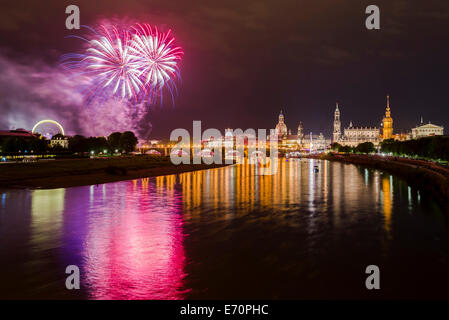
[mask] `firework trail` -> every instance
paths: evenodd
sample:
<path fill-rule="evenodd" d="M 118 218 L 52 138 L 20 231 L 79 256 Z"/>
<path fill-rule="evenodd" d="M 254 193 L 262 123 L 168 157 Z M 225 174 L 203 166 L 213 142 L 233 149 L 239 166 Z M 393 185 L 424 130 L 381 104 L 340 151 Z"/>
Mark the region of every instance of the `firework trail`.
<path fill-rule="evenodd" d="M 153 29 L 149 24 L 137 24 L 133 29 L 134 36 L 130 46 L 130 50 L 133 54 L 135 60 L 138 64 L 138 68 L 141 76 L 146 88 L 151 89 L 148 91 L 150 100 L 158 96 L 162 98 L 162 90 L 166 85 L 173 97 L 173 89 L 176 89 L 174 79 L 179 78 L 179 72 L 178 63 L 183 53 L 181 47 L 173 47 L 174 38 L 170 36 L 171 30 L 166 33 L 162 33 L 158 32 L 157 28 Z"/>
<path fill-rule="evenodd" d="M 183 53 L 181 48 L 173 46 L 174 40 L 170 31 L 163 33 L 147 24 L 138 24 L 130 28 L 121 29 L 115 26 L 107 27 L 103 25 L 96 30 L 89 28 L 94 35 L 89 39 L 79 37 L 87 42 L 87 48 L 83 54 L 74 53 L 61 56 L 62 66 L 75 72 L 77 76 L 83 77 L 83 93 L 88 104 L 105 101 L 112 97 L 118 98 L 134 105 L 142 104 L 153 105 L 159 100 L 162 105 L 165 88 L 169 92 L 174 104 L 174 93 L 176 93 L 176 80 L 180 78 L 178 64 Z"/>

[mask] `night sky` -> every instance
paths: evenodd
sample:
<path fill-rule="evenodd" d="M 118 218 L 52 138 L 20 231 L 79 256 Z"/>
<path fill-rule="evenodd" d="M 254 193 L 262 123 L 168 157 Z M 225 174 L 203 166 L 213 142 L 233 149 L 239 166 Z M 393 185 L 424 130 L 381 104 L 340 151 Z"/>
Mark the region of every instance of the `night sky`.
<path fill-rule="evenodd" d="M 192 120 L 202 120 L 204 128 L 274 128 L 280 109 L 284 111 L 287 126 L 295 133 L 299 122 L 303 122 L 305 132 L 331 134 L 335 102 L 339 102 L 344 127 L 352 120 L 354 125 L 379 126 L 385 111 L 386 95 L 389 94 L 395 133 L 408 130 L 419 123 L 420 117 L 449 129 L 449 0 L 387 0 L 365 1 L 349 0 L 269 1 L 254 0 L 200 1 L 158 0 L 50 1 L 20 0 L 3 3 L 0 15 L 0 112 L 0 129 L 24 127 L 29 130 L 38 119 L 51 118 L 61 122 L 70 134 L 108 134 L 116 129 L 125 129 L 128 123 L 107 119 L 117 114 L 106 106 L 98 112 L 81 105 L 79 96 L 66 88 L 57 67 L 60 54 L 80 50 L 80 42 L 65 37 L 69 35 L 81 35 L 86 31 L 65 29 L 65 6 L 76 3 L 81 9 L 81 24 L 93 26 L 103 19 L 148 23 L 158 26 L 163 30 L 172 29 L 178 45 L 183 47 L 184 55 L 180 65 L 182 81 L 178 83 L 179 92 L 174 107 L 169 104 L 153 108 L 147 117 L 152 123 L 152 137 L 168 137 L 172 129 L 183 127 L 191 130 Z M 365 28 L 365 7 L 370 4 L 379 5 L 381 13 L 381 30 L 370 31 Z"/>

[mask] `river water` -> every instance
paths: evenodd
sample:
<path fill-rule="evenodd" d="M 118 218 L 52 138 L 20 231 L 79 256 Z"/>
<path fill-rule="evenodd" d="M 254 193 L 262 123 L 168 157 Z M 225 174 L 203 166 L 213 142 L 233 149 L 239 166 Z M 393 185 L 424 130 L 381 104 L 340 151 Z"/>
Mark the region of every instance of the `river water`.
<path fill-rule="evenodd" d="M 428 194 L 385 172 L 341 163 L 315 160 L 283 159 L 276 175 L 263 177 L 256 166 L 246 164 L 174 175 L 89 186 L 47 190 L 0 190 L 0 298 L 113 299 L 232 299 L 399 298 L 449 298 L 449 230 L 446 216 Z M 65 286 L 65 269 L 70 264 L 80 268 L 81 290 L 67 290 Z M 377 265 L 380 270 L 380 290 L 367 290 L 365 285 L 367 265 Z M 316 164 L 320 172 L 313 172 Z"/>

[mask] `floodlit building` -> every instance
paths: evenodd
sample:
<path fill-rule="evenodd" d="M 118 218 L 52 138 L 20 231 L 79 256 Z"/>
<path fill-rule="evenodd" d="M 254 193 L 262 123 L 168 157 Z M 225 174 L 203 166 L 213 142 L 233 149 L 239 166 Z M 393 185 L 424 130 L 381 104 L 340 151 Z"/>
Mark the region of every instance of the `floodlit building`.
<path fill-rule="evenodd" d="M 344 129 L 344 134 L 343 139 L 339 143 L 343 145 L 354 147 L 361 143 L 367 142 L 371 142 L 375 145 L 378 145 L 380 140 L 380 132 L 379 128 L 375 127 L 354 127 L 351 121 L 349 127 Z"/>
<path fill-rule="evenodd" d="M 287 126 L 286 125 L 284 121 L 284 116 L 281 109 L 278 119 L 278 122 L 275 128 L 275 131 L 279 138 L 285 138 L 288 134 Z"/>
<path fill-rule="evenodd" d="M 375 145 L 378 145 L 380 140 L 380 132 L 379 128 L 375 127 L 354 127 L 351 120 L 349 127 L 345 128 L 342 136 L 341 133 L 341 126 L 340 111 L 337 103 L 336 109 L 334 113 L 334 120 L 333 141 L 342 145 L 354 147 L 361 143 L 367 142 L 371 142 Z"/>
<path fill-rule="evenodd" d="M 393 120 L 391 117 L 391 113 L 389 103 L 389 96 L 387 96 L 387 106 L 385 116 L 382 121 L 383 130 L 382 135 L 382 137 L 381 137 L 383 140 L 395 138 L 393 134 Z"/>
<path fill-rule="evenodd" d="M 54 136 L 53 136 L 51 140 L 50 141 L 50 145 L 52 148 L 58 146 L 62 147 L 67 149 L 69 146 L 69 142 L 68 137 L 59 134 Z"/>
<path fill-rule="evenodd" d="M 332 142 L 338 142 L 341 140 L 342 136 L 341 131 L 341 127 L 340 112 L 338 106 L 338 101 L 336 104 L 336 109 L 334 113 L 334 123 L 333 138 Z"/>
<path fill-rule="evenodd" d="M 444 133 L 444 127 L 436 125 L 431 123 L 423 124 L 423 120 L 421 118 L 421 123 L 420 125 L 416 127 L 411 129 L 411 138 L 414 139 L 418 139 L 423 137 L 434 136 L 443 135 Z"/>
<path fill-rule="evenodd" d="M 304 135 L 302 122 L 300 122 L 298 126 L 297 133 L 297 144 L 301 146 L 304 142 Z"/>

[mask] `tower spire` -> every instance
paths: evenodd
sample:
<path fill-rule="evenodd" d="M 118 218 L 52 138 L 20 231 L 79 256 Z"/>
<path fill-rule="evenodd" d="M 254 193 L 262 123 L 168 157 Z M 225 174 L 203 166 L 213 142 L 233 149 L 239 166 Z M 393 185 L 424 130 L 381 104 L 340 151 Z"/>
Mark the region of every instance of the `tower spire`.
<path fill-rule="evenodd" d="M 384 140 L 394 138 L 393 131 L 393 120 L 391 117 L 390 105 L 389 100 L 389 95 L 387 95 L 387 105 L 386 109 L 385 116 L 382 121 L 383 128 L 383 132 L 382 137 Z"/>
<path fill-rule="evenodd" d="M 341 128 L 340 111 L 338 107 L 338 102 L 336 102 L 336 108 L 334 112 L 334 121 L 333 138 L 333 142 L 337 142 L 341 140 Z"/>

